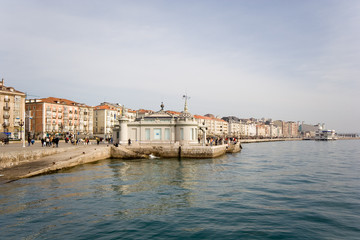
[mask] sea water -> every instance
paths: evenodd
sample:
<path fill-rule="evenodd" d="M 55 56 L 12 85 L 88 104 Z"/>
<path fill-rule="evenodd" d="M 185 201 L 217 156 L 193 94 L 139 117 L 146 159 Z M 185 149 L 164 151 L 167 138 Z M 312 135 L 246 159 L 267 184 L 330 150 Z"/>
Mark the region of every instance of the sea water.
<path fill-rule="evenodd" d="M 0 239 L 360 239 L 360 141 L 356 140 L 326 142 L 298 141 L 244 144 L 241 153 L 231 154 L 215 159 L 181 159 L 123 160 L 109 159 L 90 164 L 86 164 L 52 174 L 44 175 L 0 185 Z"/>

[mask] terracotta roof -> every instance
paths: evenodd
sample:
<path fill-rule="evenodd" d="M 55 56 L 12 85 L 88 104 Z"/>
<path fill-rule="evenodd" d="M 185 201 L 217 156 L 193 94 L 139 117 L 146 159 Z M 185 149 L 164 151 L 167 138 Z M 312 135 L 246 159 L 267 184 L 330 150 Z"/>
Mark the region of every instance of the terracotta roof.
<path fill-rule="evenodd" d="M 151 110 L 139 109 L 138 112 L 141 113 L 150 113 L 155 112 Z"/>
<path fill-rule="evenodd" d="M 71 100 L 61 98 L 49 97 L 47 98 L 38 99 L 41 101 L 41 102 L 57 104 L 71 105 L 76 106 L 92 108 L 92 107 L 85 104 L 78 103 Z"/>
<path fill-rule="evenodd" d="M 180 112 L 169 110 L 168 110 L 164 112 L 166 112 L 174 115 L 179 115 L 182 113 Z"/>
<path fill-rule="evenodd" d="M 115 110 L 116 112 L 117 109 L 115 107 L 107 105 L 98 105 L 100 106 L 95 106 L 94 109 L 97 110 L 107 109 L 111 110 Z"/>
<path fill-rule="evenodd" d="M 198 115 L 194 115 L 195 118 L 200 119 L 211 120 L 216 121 L 227 122 L 225 120 L 213 117 L 214 118 L 205 116 Z"/>
<path fill-rule="evenodd" d="M 204 116 L 198 115 L 194 115 L 195 118 L 198 119 L 212 120 L 214 120 L 212 118 Z"/>
<path fill-rule="evenodd" d="M 110 109 L 110 107 L 106 105 L 98 105 L 100 106 L 96 106 L 95 105 L 94 110 Z"/>

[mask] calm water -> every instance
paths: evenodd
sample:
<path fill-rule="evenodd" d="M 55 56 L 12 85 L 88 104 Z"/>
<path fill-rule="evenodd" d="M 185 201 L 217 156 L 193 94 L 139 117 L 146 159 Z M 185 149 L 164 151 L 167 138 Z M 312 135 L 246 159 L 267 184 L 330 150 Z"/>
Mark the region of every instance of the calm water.
<path fill-rule="evenodd" d="M 54 174 L 25 179 L 0 186 L 0 239 L 360 239 L 360 141 L 318 142 L 311 141 L 246 144 L 241 153 L 226 156 L 217 159 L 195 160 L 185 160 L 167 159 L 126 161 L 118 160 L 105 160 L 92 164 L 83 165 Z"/>

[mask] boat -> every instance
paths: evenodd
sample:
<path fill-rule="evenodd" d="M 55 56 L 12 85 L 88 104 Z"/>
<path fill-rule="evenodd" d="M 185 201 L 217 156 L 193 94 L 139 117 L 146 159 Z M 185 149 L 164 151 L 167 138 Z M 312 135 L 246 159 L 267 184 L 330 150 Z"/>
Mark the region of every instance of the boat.
<path fill-rule="evenodd" d="M 335 130 L 329 130 L 325 129 L 325 125 L 324 124 L 320 125 L 319 123 L 319 127 L 315 134 L 315 140 L 324 141 L 333 140 L 337 140 L 337 135 Z"/>

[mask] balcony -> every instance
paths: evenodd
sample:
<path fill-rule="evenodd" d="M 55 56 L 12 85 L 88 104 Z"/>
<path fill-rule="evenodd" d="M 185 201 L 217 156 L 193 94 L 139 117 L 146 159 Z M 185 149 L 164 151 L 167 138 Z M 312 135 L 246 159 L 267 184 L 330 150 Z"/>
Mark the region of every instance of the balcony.
<path fill-rule="evenodd" d="M 9 96 L 8 98 L 7 95 L 4 99 L 4 102 L 10 102 Z"/>
<path fill-rule="evenodd" d="M 2 124 L 4 128 L 7 127 L 11 126 L 10 125 L 10 124 L 11 123 L 5 122 Z"/>
<path fill-rule="evenodd" d="M 10 110 L 10 107 L 9 106 L 5 106 L 4 105 L 3 110 L 8 111 Z"/>
<path fill-rule="evenodd" d="M 8 114 L 4 114 L 3 117 L 5 119 L 9 119 L 10 117 L 10 115 Z"/>

